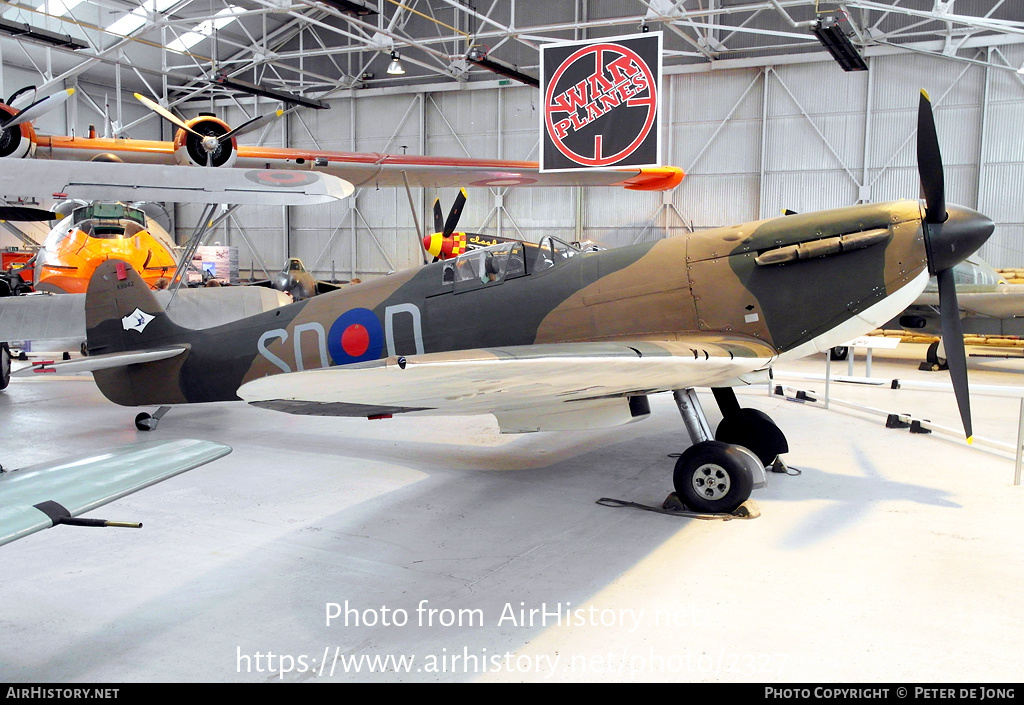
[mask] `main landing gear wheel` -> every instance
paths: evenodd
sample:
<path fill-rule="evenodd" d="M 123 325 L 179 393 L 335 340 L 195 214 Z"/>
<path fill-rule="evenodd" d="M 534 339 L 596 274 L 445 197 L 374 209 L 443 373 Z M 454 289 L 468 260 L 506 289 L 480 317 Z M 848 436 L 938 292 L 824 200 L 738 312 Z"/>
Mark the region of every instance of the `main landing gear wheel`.
<path fill-rule="evenodd" d="M 848 359 L 849 350 L 848 346 L 835 346 L 830 349 L 830 360 L 841 361 Z"/>
<path fill-rule="evenodd" d="M 743 446 L 753 452 L 765 467 L 771 465 L 778 456 L 789 451 L 787 439 L 783 433 L 769 416 L 760 410 L 751 408 L 744 408 L 725 417 L 716 429 L 715 440 L 723 443 Z"/>
<path fill-rule="evenodd" d="M 688 507 L 696 511 L 710 513 L 731 513 L 750 497 L 753 486 L 753 476 L 748 464 L 756 461 L 741 449 L 735 446 L 717 441 L 704 441 L 692 446 L 682 453 L 676 464 L 673 478 L 676 491 Z"/>
<path fill-rule="evenodd" d="M 926 361 L 934 365 L 937 365 L 939 369 L 948 369 L 944 349 L 942 346 L 942 340 L 931 343 L 929 346 L 926 353 Z"/>
<path fill-rule="evenodd" d="M 0 390 L 5 389 L 9 384 L 11 373 L 11 360 L 10 351 L 7 343 L 0 343 Z"/>

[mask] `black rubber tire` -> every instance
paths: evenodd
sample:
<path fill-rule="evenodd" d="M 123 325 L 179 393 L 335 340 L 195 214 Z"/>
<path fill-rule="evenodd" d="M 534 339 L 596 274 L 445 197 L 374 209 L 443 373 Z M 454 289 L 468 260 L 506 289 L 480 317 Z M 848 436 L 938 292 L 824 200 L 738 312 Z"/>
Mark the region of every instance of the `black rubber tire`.
<path fill-rule="evenodd" d="M 11 373 L 11 357 L 8 343 L 4 342 L 0 344 L 0 390 L 4 389 L 9 385 Z"/>
<path fill-rule="evenodd" d="M 735 446 L 717 441 L 704 441 L 688 448 L 677 460 L 673 478 L 677 496 L 691 509 L 705 513 L 731 513 L 750 497 L 753 486 L 753 478 L 739 450 Z"/>
<path fill-rule="evenodd" d="M 927 362 L 938 366 L 942 369 L 947 369 L 947 361 L 945 357 L 939 355 L 938 351 L 941 341 L 935 341 L 929 345 L 926 354 L 926 358 Z"/>
<path fill-rule="evenodd" d="M 830 349 L 830 359 L 836 361 L 843 361 L 848 358 L 849 350 L 848 346 L 836 346 Z"/>
<path fill-rule="evenodd" d="M 788 442 L 784 434 L 767 414 L 757 409 L 743 408 L 740 412 L 723 419 L 716 430 L 715 440 L 724 443 L 743 446 L 753 452 L 765 466 L 771 465 L 778 456 L 789 451 Z"/>
<path fill-rule="evenodd" d="M 137 415 L 135 419 L 135 424 L 137 429 L 141 431 L 148 431 L 153 430 L 147 422 L 151 417 L 149 413 L 142 412 Z"/>

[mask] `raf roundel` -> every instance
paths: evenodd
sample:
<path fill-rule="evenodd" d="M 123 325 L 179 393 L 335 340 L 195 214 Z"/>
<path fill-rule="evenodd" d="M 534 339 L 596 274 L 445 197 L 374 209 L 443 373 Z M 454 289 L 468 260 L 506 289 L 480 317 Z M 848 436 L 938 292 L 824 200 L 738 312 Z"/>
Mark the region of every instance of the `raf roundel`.
<path fill-rule="evenodd" d="M 334 365 L 340 365 L 378 359 L 383 348 L 384 339 L 383 330 L 377 317 L 370 309 L 358 308 L 348 311 L 339 317 L 332 325 L 328 335 L 328 350 Z"/>

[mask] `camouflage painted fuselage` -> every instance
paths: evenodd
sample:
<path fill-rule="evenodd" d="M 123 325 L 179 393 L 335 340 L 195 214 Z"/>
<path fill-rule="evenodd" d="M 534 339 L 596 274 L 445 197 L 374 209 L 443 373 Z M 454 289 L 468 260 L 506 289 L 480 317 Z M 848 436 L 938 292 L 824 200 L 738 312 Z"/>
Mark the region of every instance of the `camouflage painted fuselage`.
<path fill-rule="evenodd" d="M 645 342 L 727 338 L 733 346 L 766 349 L 785 357 L 823 350 L 866 332 L 901 311 L 925 287 L 928 265 L 918 201 L 898 201 L 764 220 L 610 250 L 582 253 L 553 262 L 525 256 L 523 270 L 508 268 L 497 275 L 456 279 L 444 270 L 460 260 L 439 262 L 323 295 L 213 329 L 184 330 L 160 312 L 146 290 L 133 286 L 134 274 L 118 280 L 111 264 L 94 276 L 87 301 L 88 338 L 91 355 L 184 343 L 188 351 L 169 360 L 95 372 L 96 381 L 108 399 L 125 406 L 235 400 L 241 384 L 269 375 L 418 354 L 497 347 L 606 341 Z M 135 309 L 157 316 L 140 331 L 124 322 Z"/>

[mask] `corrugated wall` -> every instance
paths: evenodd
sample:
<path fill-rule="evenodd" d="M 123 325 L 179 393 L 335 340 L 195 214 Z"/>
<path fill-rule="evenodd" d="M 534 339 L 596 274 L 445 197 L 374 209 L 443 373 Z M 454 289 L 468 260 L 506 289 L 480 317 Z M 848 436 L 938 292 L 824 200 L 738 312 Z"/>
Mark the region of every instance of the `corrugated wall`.
<path fill-rule="evenodd" d="M 608 189 L 552 189 L 472 190 L 459 227 L 536 240 L 547 233 L 570 241 L 582 237 L 617 246 L 715 226 L 777 215 L 782 208 L 804 211 L 843 206 L 865 199 L 878 201 L 919 196 L 914 139 L 919 88 L 928 89 L 933 101 L 946 168 L 947 200 L 982 209 L 997 221 L 997 232 L 982 253 L 996 266 L 1024 267 L 1024 217 L 1018 204 L 1024 181 L 1024 141 L 1019 137 L 1024 108 L 1024 85 L 1017 73 L 914 54 L 870 59 L 870 73 L 844 73 L 831 61 L 666 76 L 663 108 L 665 161 L 688 169 L 688 177 L 667 199 L 661 194 Z M 417 94 L 367 94 L 334 99 L 330 111 L 306 111 L 269 131 L 265 143 L 333 149 L 536 160 L 538 123 L 536 90 L 516 85 L 497 89 L 440 91 Z M 254 259 L 277 267 L 287 254 L 300 257 L 323 277 L 335 270 L 338 276 L 373 276 L 416 265 L 422 260 L 405 190 L 364 188 L 348 203 L 325 207 L 284 209 L 243 209 L 211 239 L 238 245 L 242 270 Z M 431 226 L 430 205 L 438 197 L 446 214 L 456 190 L 412 190 L 422 228 Z M 198 210 L 179 208 L 179 231 L 190 233 Z M 1007 61 L 1024 61 L 1024 47 L 1002 47 Z M 246 118 L 236 107 L 225 114 L 234 125 Z"/>

